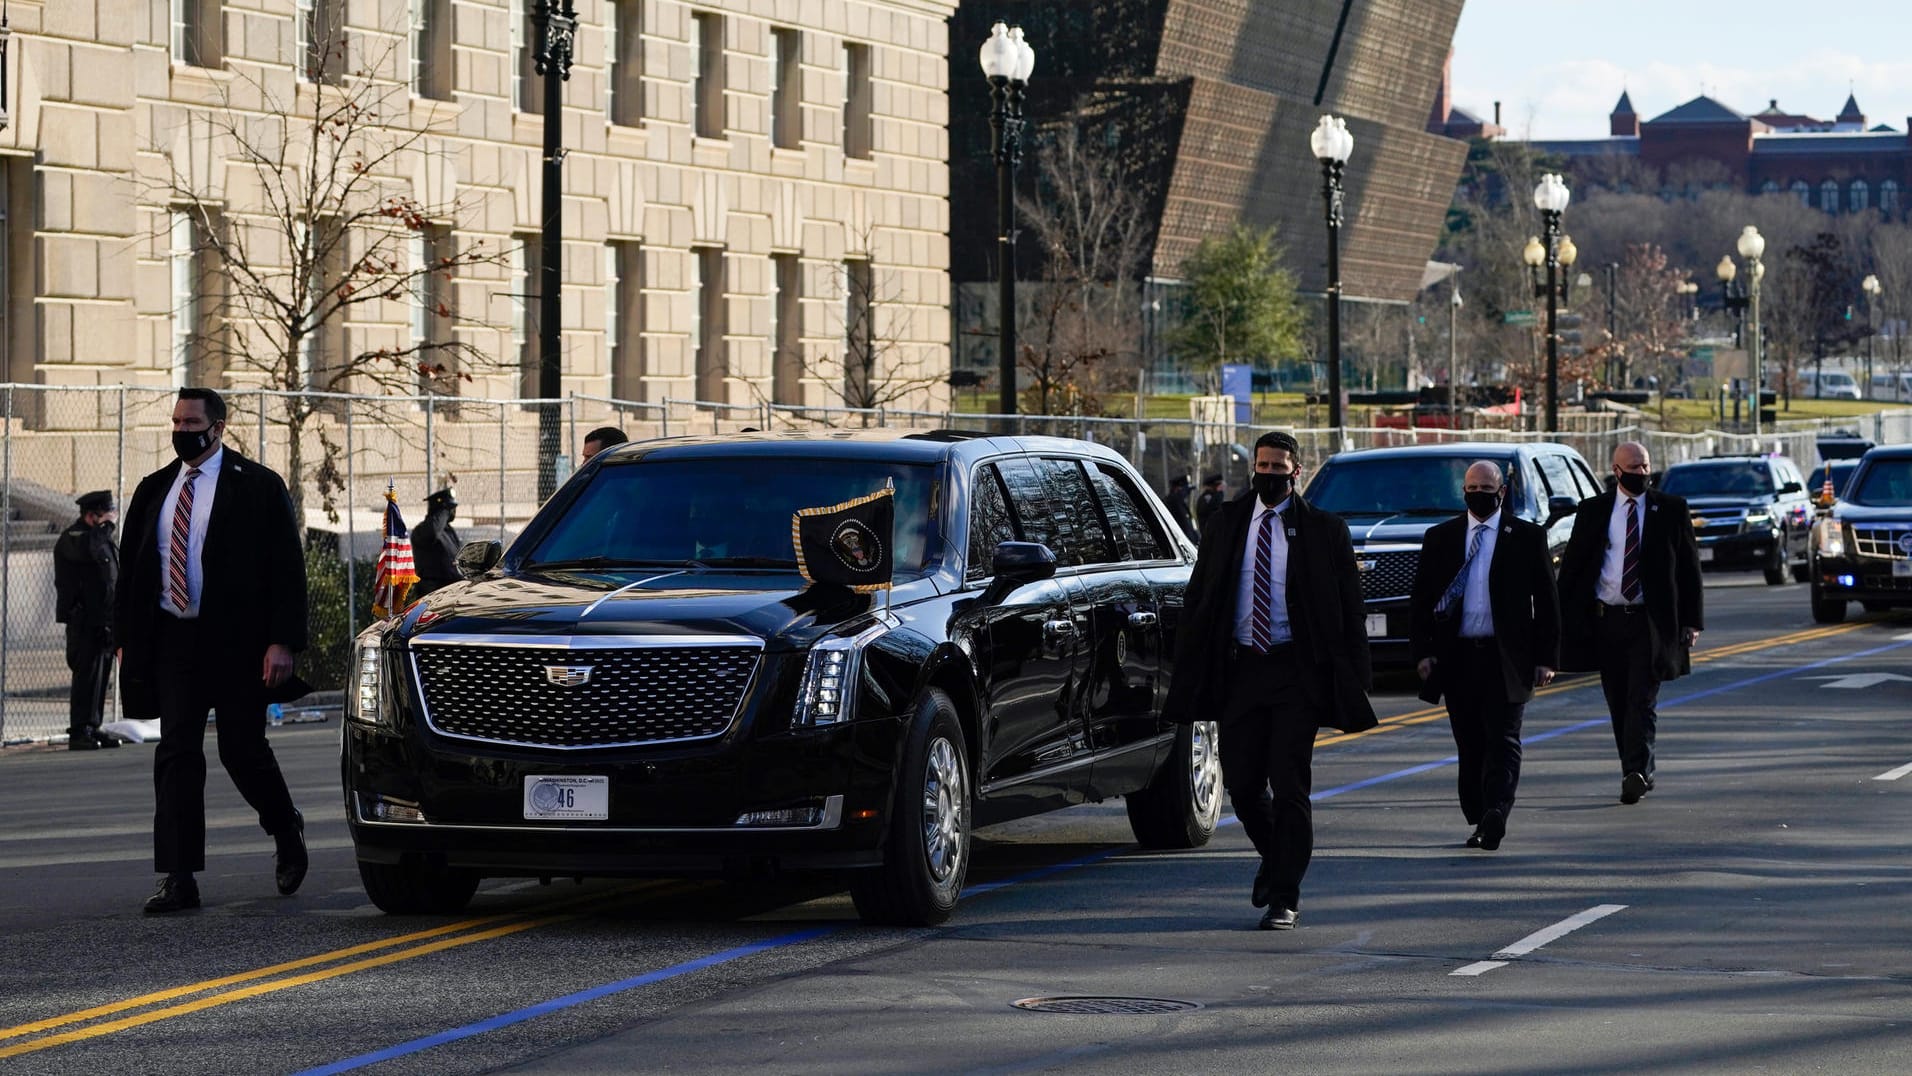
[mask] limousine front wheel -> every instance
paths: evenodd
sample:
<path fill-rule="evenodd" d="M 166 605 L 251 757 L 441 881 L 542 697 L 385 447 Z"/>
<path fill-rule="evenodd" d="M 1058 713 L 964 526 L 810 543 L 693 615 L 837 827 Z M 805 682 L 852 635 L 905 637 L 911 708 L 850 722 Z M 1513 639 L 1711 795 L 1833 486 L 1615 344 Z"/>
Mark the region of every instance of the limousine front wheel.
<path fill-rule="evenodd" d="M 379 863 L 360 860 L 358 866 L 363 885 L 373 904 L 386 913 L 395 915 L 452 914 L 460 911 L 469 903 L 479 883 L 476 873 L 434 864 L 417 855 L 407 855 L 398 863 Z"/>
<path fill-rule="evenodd" d="M 1218 726 L 1213 722 L 1196 722 L 1179 728 L 1170 758 L 1149 788 L 1127 796 L 1126 805 L 1132 831 L 1139 844 L 1149 848 L 1195 848 L 1206 844 L 1219 823 L 1223 792 L 1219 755 Z"/>
<path fill-rule="evenodd" d="M 973 814 L 968 758 L 962 729 L 952 702 L 942 691 L 932 689 L 921 699 L 913 720 L 898 781 L 882 866 L 865 870 L 852 882 L 851 893 L 860 916 L 867 922 L 909 926 L 932 925 L 948 919 L 961 893 L 968 865 Z"/>

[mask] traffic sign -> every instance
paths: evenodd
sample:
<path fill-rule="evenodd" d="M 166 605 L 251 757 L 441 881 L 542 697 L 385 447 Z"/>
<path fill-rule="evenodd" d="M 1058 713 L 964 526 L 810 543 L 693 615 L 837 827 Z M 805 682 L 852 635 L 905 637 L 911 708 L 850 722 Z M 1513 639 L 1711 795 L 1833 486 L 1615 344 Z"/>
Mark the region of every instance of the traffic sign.
<path fill-rule="evenodd" d="M 1503 320 L 1506 325 L 1515 325 L 1528 326 L 1536 324 L 1537 319 L 1535 313 L 1529 310 L 1509 311 L 1504 314 Z"/>

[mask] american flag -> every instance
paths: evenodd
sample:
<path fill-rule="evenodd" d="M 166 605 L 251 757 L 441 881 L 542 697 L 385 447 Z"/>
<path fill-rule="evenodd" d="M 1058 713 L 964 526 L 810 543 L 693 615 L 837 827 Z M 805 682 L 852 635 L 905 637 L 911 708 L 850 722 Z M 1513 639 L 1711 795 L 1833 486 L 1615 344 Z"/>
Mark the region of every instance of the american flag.
<path fill-rule="evenodd" d="M 413 559 L 413 552 L 408 530 L 397 507 L 394 487 L 388 482 L 387 499 L 384 515 L 382 548 L 376 566 L 376 577 L 372 612 L 375 617 L 385 617 L 404 606 L 406 596 L 412 585 L 418 581 Z"/>

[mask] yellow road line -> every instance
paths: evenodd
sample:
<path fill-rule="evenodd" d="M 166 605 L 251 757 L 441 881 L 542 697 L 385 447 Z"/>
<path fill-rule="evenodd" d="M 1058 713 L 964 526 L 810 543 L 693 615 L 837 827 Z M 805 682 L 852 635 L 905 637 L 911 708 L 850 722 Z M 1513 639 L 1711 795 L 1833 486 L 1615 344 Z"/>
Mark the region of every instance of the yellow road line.
<path fill-rule="evenodd" d="M 97 1037 L 227 1004 L 459 947 L 577 918 L 575 914 L 539 918 L 505 925 L 488 930 L 440 940 L 416 947 L 293 977 L 257 984 L 89 1027 L 82 1028 L 0 1048 L 0 1060 Z"/>
<path fill-rule="evenodd" d="M 525 911 L 472 918 L 437 927 L 351 946 L 253 970 L 170 988 L 0 1030 L 0 1040 L 24 1036 L 231 985 L 266 978 L 379 950 L 458 933 L 491 923 L 520 918 L 533 913 Z M 627 895 L 643 888 L 655 888 L 668 883 L 655 882 L 617 888 L 614 892 L 564 898 L 544 904 L 538 911 L 550 911 Z M 0 1057 L 11 1056 L 0 1051 Z"/>
<path fill-rule="evenodd" d="M 1867 627 L 1863 622 L 1809 629 L 1782 636 L 1748 642 L 1699 652 L 1693 655 L 1693 663 L 1697 665 L 1767 649 L 1825 638 Z M 1434 706 L 1384 718 L 1376 727 L 1353 733 L 1336 733 L 1316 739 L 1316 747 L 1325 747 L 1375 735 L 1397 728 L 1426 723 L 1446 716 L 1445 706 Z M 1587 685 L 1583 682 L 1560 682 L 1535 691 L 1536 698 L 1549 696 Z"/>

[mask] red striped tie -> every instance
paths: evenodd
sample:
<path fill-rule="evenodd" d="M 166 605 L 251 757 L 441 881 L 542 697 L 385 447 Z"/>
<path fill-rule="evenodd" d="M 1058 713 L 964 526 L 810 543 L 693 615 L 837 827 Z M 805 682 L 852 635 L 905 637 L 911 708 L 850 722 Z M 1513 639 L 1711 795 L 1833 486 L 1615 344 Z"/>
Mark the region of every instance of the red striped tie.
<path fill-rule="evenodd" d="M 175 610 L 183 615 L 189 609 L 189 593 L 187 568 L 194 498 L 194 485 L 202 470 L 196 467 L 188 470 L 177 499 L 171 530 L 168 572 L 168 593 Z"/>

